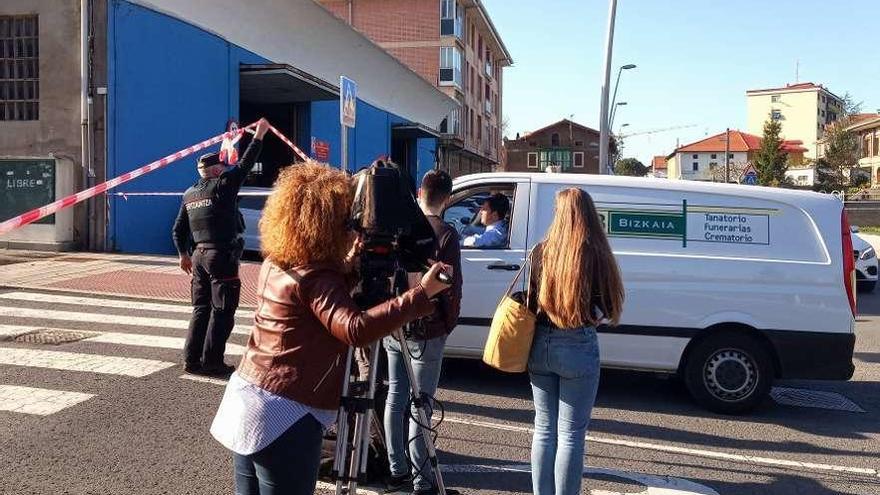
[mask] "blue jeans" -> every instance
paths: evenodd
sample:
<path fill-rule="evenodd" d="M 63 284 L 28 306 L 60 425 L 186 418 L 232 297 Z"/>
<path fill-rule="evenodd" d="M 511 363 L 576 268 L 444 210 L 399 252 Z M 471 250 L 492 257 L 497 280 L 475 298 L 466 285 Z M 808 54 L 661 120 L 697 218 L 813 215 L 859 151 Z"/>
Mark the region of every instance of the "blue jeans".
<path fill-rule="evenodd" d="M 589 327 L 562 330 L 537 326 L 528 365 L 535 409 L 535 429 L 532 441 L 531 459 L 533 492 L 537 495 L 579 495 L 584 466 L 585 436 L 598 388 L 600 369 L 598 341 L 595 328 Z"/>
<path fill-rule="evenodd" d="M 318 476 L 323 432 L 323 427 L 312 415 L 308 414 L 293 425 L 277 439 L 259 452 L 245 456 L 233 453 L 236 495 L 310 495 L 314 493 Z"/>
<path fill-rule="evenodd" d="M 404 433 L 406 420 L 409 416 L 405 411 L 410 395 L 410 383 L 406 370 L 400 342 L 392 337 L 387 337 L 382 341 L 388 356 L 389 389 L 384 416 L 384 423 L 391 473 L 396 476 L 404 475 L 407 471 L 407 446 L 413 463 L 412 469 L 414 489 L 430 489 L 433 485 L 433 475 L 418 425 L 412 419 L 408 423 L 408 434 Z M 406 341 L 413 357 L 412 363 L 415 378 L 422 393 L 433 396 L 437 388 L 441 371 L 442 355 L 447 336 L 426 340 Z M 426 415 L 430 420 L 431 410 L 429 403 L 426 408 Z M 416 408 L 412 407 L 412 414 L 416 416 Z M 415 442 L 408 441 L 415 437 L 419 437 Z"/>

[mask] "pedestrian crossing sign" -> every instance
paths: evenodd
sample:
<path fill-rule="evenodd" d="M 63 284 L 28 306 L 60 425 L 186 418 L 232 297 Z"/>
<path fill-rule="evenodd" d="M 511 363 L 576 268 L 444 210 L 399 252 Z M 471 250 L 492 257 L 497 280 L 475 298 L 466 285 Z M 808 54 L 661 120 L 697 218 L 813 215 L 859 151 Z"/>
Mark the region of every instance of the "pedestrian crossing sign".
<path fill-rule="evenodd" d="M 352 80 L 342 76 L 340 78 L 340 121 L 343 126 L 350 128 L 355 128 L 356 119 L 357 84 Z"/>

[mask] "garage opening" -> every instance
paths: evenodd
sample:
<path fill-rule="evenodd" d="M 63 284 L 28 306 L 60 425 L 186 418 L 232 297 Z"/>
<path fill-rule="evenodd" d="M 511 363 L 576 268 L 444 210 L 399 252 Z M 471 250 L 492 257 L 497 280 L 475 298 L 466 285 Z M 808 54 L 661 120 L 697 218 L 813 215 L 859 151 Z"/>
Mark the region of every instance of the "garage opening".
<path fill-rule="evenodd" d="M 253 122 L 262 116 L 267 118 L 271 123 L 307 153 L 309 152 L 308 134 L 310 114 L 310 102 L 314 101 L 338 99 L 338 87 L 286 64 L 259 64 L 257 65 L 241 65 L 240 70 L 240 104 L 239 113 L 241 122 L 246 123 Z M 276 179 L 280 169 L 301 160 L 287 145 L 277 139 L 266 139 L 260 161 L 246 182 L 247 186 L 270 187 Z M 246 134 L 239 149 L 243 152 L 251 138 Z"/>

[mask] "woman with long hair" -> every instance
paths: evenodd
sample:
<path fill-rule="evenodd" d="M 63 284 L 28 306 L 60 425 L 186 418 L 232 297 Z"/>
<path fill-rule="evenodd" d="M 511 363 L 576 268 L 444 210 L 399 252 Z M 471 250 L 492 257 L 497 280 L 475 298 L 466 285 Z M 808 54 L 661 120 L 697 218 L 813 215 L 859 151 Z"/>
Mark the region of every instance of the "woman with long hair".
<path fill-rule="evenodd" d="M 533 492 L 538 495 L 579 495 L 583 473 L 585 437 L 599 382 L 600 365 L 596 326 L 601 323 L 615 324 L 619 322 L 624 300 L 624 291 L 618 267 L 594 204 L 589 194 L 579 188 L 568 188 L 557 193 L 553 220 L 544 240 L 535 247 L 531 255 L 530 288 L 530 307 L 537 315 L 537 323 L 528 366 L 535 410 L 535 423 L 531 455 Z"/>
<path fill-rule="evenodd" d="M 449 287 L 435 278 L 443 265 L 434 265 L 413 290 L 364 311 L 350 297 L 351 284 L 346 274 L 355 237 L 348 224 L 353 196 L 352 181 L 342 172 L 314 162 L 291 166 L 281 172 L 263 211 L 260 229 L 264 260 L 258 280 L 254 324 L 241 363 L 229 382 L 211 428 L 212 435 L 232 452 L 237 495 L 313 494 L 317 480 L 323 430 L 336 420 L 346 363 L 344 356 L 349 346 L 366 346 L 412 320 L 434 312 L 430 298 Z"/>

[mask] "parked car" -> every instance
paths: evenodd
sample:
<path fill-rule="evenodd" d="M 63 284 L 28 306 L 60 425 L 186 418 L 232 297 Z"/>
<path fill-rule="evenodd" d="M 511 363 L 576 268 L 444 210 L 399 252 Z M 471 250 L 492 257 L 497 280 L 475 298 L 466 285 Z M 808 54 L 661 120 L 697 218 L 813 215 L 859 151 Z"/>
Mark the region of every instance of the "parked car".
<path fill-rule="evenodd" d="M 680 375 L 697 403 L 723 413 L 744 413 L 759 404 L 768 394 L 774 380 L 791 378 L 848 380 L 852 375 L 856 302 L 854 280 L 856 276 L 853 241 L 842 203 L 831 196 L 808 192 L 736 185 L 578 174 L 491 173 L 456 178 L 445 221 L 456 223 L 475 198 L 490 192 L 505 192 L 513 199 L 508 244 L 497 248 L 462 248 L 463 295 L 459 325 L 447 340 L 447 356 L 480 358 L 494 310 L 531 247 L 542 239 L 552 219 L 556 191 L 570 186 L 588 190 L 597 205 L 622 272 L 627 298 L 620 326 L 598 328 L 602 366 Z"/>
<path fill-rule="evenodd" d="M 875 248 L 869 243 L 857 234 L 858 230 L 856 227 L 853 234 L 853 253 L 855 258 L 857 287 L 860 292 L 870 292 L 874 291 L 877 284 L 878 276 L 878 260 Z"/>
<path fill-rule="evenodd" d="M 259 230 L 258 225 L 266 199 L 272 188 L 254 187 L 242 187 L 240 191 L 239 200 L 239 207 L 244 219 L 245 227 L 245 231 L 243 235 L 244 241 L 244 251 L 247 253 L 259 253 L 260 249 Z"/>

